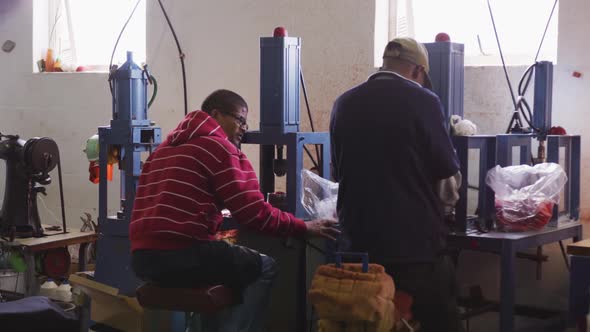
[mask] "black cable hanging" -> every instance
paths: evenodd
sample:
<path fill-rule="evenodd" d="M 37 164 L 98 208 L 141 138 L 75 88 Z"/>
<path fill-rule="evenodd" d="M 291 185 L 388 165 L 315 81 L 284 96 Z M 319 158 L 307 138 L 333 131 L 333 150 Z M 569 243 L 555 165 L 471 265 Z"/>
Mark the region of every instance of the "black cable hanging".
<path fill-rule="evenodd" d="M 534 64 L 528 67 L 521 78 L 518 85 L 518 103 L 515 99 L 510 81 L 507 72 L 495 23 L 490 2 L 490 0 L 487 0 L 488 7 L 494 30 L 504 70 L 508 84 L 515 109 L 507 130 L 507 134 L 510 132 L 514 121 L 522 127 L 518 113 L 520 111 L 528 125 L 536 132 L 540 132 L 540 129 L 535 127 L 532 122 L 533 118 L 532 112 L 530 106 L 524 97 L 526 93 L 534 71 L 533 70 L 537 64 L 538 57 L 555 10 L 557 4 L 559 0 L 555 0 L 550 13 L 534 59 Z M 563 242 L 559 241 L 560 248 L 567 268 L 570 268 L 566 253 L 564 247 Z M 526 82 L 522 88 L 522 85 L 526 79 Z M 528 112 L 526 114 L 524 109 Z"/>
<path fill-rule="evenodd" d="M 178 51 L 181 64 L 182 72 L 183 87 L 184 99 L 184 111 L 185 117 L 188 113 L 187 92 L 186 77 L 185 64 L 184 62 L 185 54 L 183 53 L 175 31 L 173 27 L 166 11 L 161 1 L 162 0 L 158 0 L 158 2 L 169 26 L 173 35 Z"/>
<path fill-rule="evenodd" d="M 303 73 L 303 70 L 300 66 L 300 78 L 302 86 L 302 89 L 306 106 L 308 116 L 310 123 L 310 125 L 312 132 L 315 132 L 315 129 L 313 120 L 310 109 L 305 81 Z M 318 163 L 322 164 L 321 158 L 318 145 L 316 143 L 315 145 L 316 155 Z M 321 173 L 321 171 L 318 167 L 318 171 L 320 171 Z"/>
<path fill-rule="evenodd" d="M 62 216 L 62 221 L 63 233 L 67 233 L 66 226 L 66 216 L 65 212 L 64 193 L 62 177 L 61 159 L 58 152 L 58 160 L 57 164 L 58 168 L 59 182 L 60 204 Z"/>
<path fill-rule="evenodd" d="M 556 0 L 553 5 L 535 56 L 534 64 L 527 68 L 518 84 L 518 98 L 515 98 L 513 89 L 507 71 L 495 22 L 490 2 L 490 0 L 487 0 L 487 3 L 500 55 L 506 80 L 509 88 L 514 107 L 513 114 L 507 129 L 506 133 L 510 133 L 513 128 L 514 123 L 515 124 L 514 128 L 523 128 L 520 118 L 521 113 L 526 122 L 533 131 L 538 132 L 541 130 L 532 124 L 533 118 L 532 112 L 530 106 L 524 97 L 530 84 L 534 68 L 539 55 L 558 1 Z M 523 83 L 526 79 L 526 82 L 523 88 Z"/>
<path fill-rule="evenodd" d="M 541 130 L 535 127 L 532 123 L 532 112 L 530 107 L 528 103 L 524 97 L 527 91 L 534 72 L 533 70 L 535 67 L 545 38 L 555 10 L 558 0 L 555 0 L 548 19 L 536 53 L 533 65 L 529 66 L 522 76 L 518 86 L 519 104 L 518 103 L 519 109 L 523 115 L 523 116 L 529 125 L 535 132 L 539 132 Z M 526 79 L 526 82 L 523 87 L 523 83 Z M 525 113 L 525 108 L 528 113 Z"/>
<path fill-rule="evenodd" d="M 551 11 L 543 34 L 534 60 L 535 63 L 537 60 L 539 55 L 548 29 L 552 18 L 554 13 L 554 11 L 559 0 L 555 0 L 554 4 Z"/>
<path fill-rule="evenodd" d="M 114 46 L 110 60 L 108 69 L 109 71 L 108 81 L 109 85 L 109 89 L 111 93 L 113 99 L 114 99 L 112 83 L 111 70 L 114 57 L 118 44 L 127 26 L 134 14 L 141 0 L 138 0 L 135 5 L 130 15 L 126 21 L 124 25 L 117 38 L 116 42 Z"/>
<path fill-rule="evenodd" d="M 501 45 L 498 34 L 492 9 L 490 2 L 490 0 L 487 0 L 488 9 L 490 14 L 490 16 L 492 23 L 495 36 L 497 43 L 502 64 L 505 76 L 511 97 L 515 109 L 517 108 L 517 104 L 516 100 L 512 86 L 507 70 L 502 50 Z"/>

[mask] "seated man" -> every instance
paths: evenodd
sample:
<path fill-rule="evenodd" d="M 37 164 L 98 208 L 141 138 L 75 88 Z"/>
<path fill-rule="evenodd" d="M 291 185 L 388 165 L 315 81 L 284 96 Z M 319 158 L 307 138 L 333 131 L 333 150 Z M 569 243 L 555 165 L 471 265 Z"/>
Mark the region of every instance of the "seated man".
<path fill-rule="evenodd" d="M 260 190 L 256 175 L 249 161 L 238 147 L 247 127 L 246 120 L 249 108 L 243 98 L 232 91 L 218 90 L 209 95 L 202 104 L 202 110 L 189 113 L 179 125 L 149 157 L 145 163 L 139 180 L 130 229 L 132 253 L 132 267 L 139 278 L 166 286 L 185 287 L 214 284 L 224 284 L 243 296 L 243 303 L 221 313 L 212 319 L 212 330 L 225 331 L 259 331 L 263 328 L 266 306 L 268 302 L 270 287 L 276 272 L 274 260 L 251 249 L 214 240 L 223 220 L 221 209 L 227 208 L 237 222 L 247 227 L 272 236 L 287 237 L 319 236 L 333 240 L 339 233 L 335 227 L 336 221 L 316 220 L 307 223 L 266 203 Z"/>

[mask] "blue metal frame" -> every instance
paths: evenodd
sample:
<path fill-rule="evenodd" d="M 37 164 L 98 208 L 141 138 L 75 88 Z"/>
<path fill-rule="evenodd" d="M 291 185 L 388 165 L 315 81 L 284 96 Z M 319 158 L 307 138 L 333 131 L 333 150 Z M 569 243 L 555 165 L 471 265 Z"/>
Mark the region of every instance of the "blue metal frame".
<path fill-rule="evenodd" d="M 95 277 L 97 281 L 119 289 L 122 294 L 133 296 L 139 281 L 130 268 L 130 244 L 128 236 L 128 230 L 138 181 L 141 170 L 141 154 L 155 149 L 161 143 L 161 128 L 150 125 L 150 121 L 147 117 L 147 73 L 133 62 L 131 52 L 128 52 L 127 61 L 113 75 L 113 116 L 110 126 L 98 127 L 99 139 L 99 214 L 98 218 L 99 238 L 97 242 L 97 253 Z M 116 216 L 108 216 L 107 168 L 109 149 L 118 149 L 119 154 L 121 209 Z"/>
<path fill-rule="evenodd" d="M 271 133 L 265 133 L 257 131 L 246 133 L 243 144 L 257 144 L 261 146 L 260 155 L 261 190 L 265 196 L 269 193 L 274 192 L 274 175 L 272 167 L 272 162 L 274 158 L 274 145 L 283 145 L 287 147 L 287 160 L 289 164 L 286 175 L 287 179 L 287 201 L 288 211 L 292 213 L 299 218 L 309 218 L 301 203 L 302 187 L 301 172 L 303 168 L 304 152 L 303 146 L 309 144 L 316 144 L 321 145 L 322 155 L 322 161 L 321 170 L 323 178 L 330 179 L 330 145 L 329 134 L 324 132 L 301 132 L 281 134 Z M 272 176 L 272 180 L 268 179 Z"/>
<path fill-rule="evenodd" d="M 262 37 L 260 41 L 261 56 L 260 61 L 260 98 L 261 102 L 260 109 L 260 131 L 270 133 L 277 133 L 298 132 L 300 115 L 299 108 L 300 96 L 299 98 L 300 54 L 301 39 L 294 37 Z"/>
<path fill-rule="evenodd" d="M 579 219 L 580 192 L 581 138 L 579 135 L 565 135 L 561 136 L 547 136 L 547 162 L 560 163 L 560 148 L 565 148 L 565 165 L 562 165 L 568 177 L 568 181 L 565 186 L 564 201 L 565 209 L 569 219 L 575 220 Z M 556 225 L 559 215 L 559 207 L 557 204 L 554 209 L 553 217 L 551 221 L 551 225 Z"/>
<path fill-rule="evenodd" d="M 520 147 L 519 164 L 532 164 L 531 149 L 533 135 L 517 135 L 457 137 L 452 138 L 461 164 L 463 179 L 459 202 L 456 207 L 456 219 L 459 231 L 448 235 L 448 245 L 453 248 L 499 253 L 501 257 L 500 284 L 500 332 L 510 332 L 514 330 L 515 276 L 515 260 L 517 251 L 540 246 L 571 238 L 577 241 L 582 240 L 582 224 L 574 221 L 555 225 L 541 230 L 518 233 L 505 233 L 493 232 L 483 233 L 469 232 L 467 210 L 467 181 L 469 176 L 468 153 L 470 149 L 480 149 L 479 170 L 479 195 L 478 204 L 480 215 L 487 216 L 493 211 L 493 194 L 483 182 L 487 174 L 487 170 L 497 164 L 504 167 L 513 165 L 513 147 Z M 431 43 L 425 45 L 429 51 L 430 71 L 434 91 L 440 98 L 445 110 L 445 119 L 449 120 L 452 114 L 463 115 L 463 70 L 462 45 L 449 43 Z M 571 220 L 579 219 L 580 165 L 580 136 L 547 136 L 548 144 L 548 162 L 559 162 L 559 147 L 566 147 L 566 170 L 569 180 L 566 190 L 565 204 Z M 542 131 L 536 136 L 540 140 L 544 140 L 551 123 L 552 86 L 553 68 L 551 62 L 538 62 L 535 66 L 535 96 L 533 125 Z M 578 283 L 587 295 L 588 282 L 578 280 Z M 570 305 L 574 305 L 576 299 L 570 298 Z M 572 294 L 578 290 L 571 289 Z M 589 301 L 586 296 L 583 301 Z M 576 270 L 572 264 L 572 271 Z"/>
<path fill-rule="evenodd" d="M 546 228 L 541 230 L 516 233 L 505 233 L 495 232 L 475 234 L 450 234 L 448 238 L 448 245 L 453 248 L 497 253 L 500 254 L 501 263 L 500 270 L 500 326 L 499 331 L 504 332 L 510 332 L 514 331 L 514 313 L 516 282 L 515 273 L 516 253 L 521 250 L 553 243 L 563 240 L 572 238 L 575 243 L 582 239 L 582 225 L 578 222 L 569 222 L 556 227 Z"/>
<path fill-rule="evenodd" d="M 551 127 L 552 103 L 553 63 L 548 61 L 542 61 L 535 64 L 535 82 L 534 101 L 533 124 L 540 132 L 538 133 L 539 139 L 544 139 L 548 131 Z"/>
<path fill-rule="evenodd" d="M 352 258 L 358 258 L 361 260 L 362 268 L 362 272 L 364 273 L 368 273 L 369 269 L 369 260 L 368 253 L 364 252 L 335 252 L 334 257 L 335 255 L 335 266 L 341 269 L 342 265 L 342 259 L 343 257 Z"/>
<path fill-rule="evenodd" d="M 496 166 L 496 136 L 486 135 L 479 135 L 477 136 L 452 136 L 453 141 L 460 163 L 460 169 L 462 176 L 462 181 L 459 193 L 459 200 L 456 205 L 455 210 L 455 217 L 456 231 L 461 232 L 465 232 L 472 229 L 470 225 L 470 219 L 467 210 L 469 191 L 468 185 L 469 173 L 469 149 L 475 149 L 479 150 L 478 173 L 478 215 L 480 220 L 483 221 L 488 229 L 493 229 L 494 211 L 494 193 L 485 182 L 487 171 Z"/>
<path fill-rule="evenodd" d="M 264 196 L 275 191 L 275 177 L 273 166 L 276 145 L 287 147 L 286 161 L 288 165 L 286 172 L 287 211 L 302 219 L 309 219 L 307 214 L 301 203 L 302 186 L 301 173 L 303 166 L 305 145 L 318 145 L 321 152 L 321 163 L 319 171 L 324 178 L 330 179 L 330 140 L 328 132 L 299 132 L 300 111 L 299 107 L 300 71 L 300 51 L 301 39 L 293 37 L 264 37 L 260 39 L 261 57 L 260 90 L 261 104 L 260 131 L 247 132 L 244 137 L 243 144 L 260 144 L 260 189 Z M 281 317 L 287 321 L 279 322 L 283 331 L 304 331 L 311 317 L 306 298 L 306 288 L 309 277 L 308 272 L 309 259 L 305 246 L 296 247 L 295 251 L 287 250 L 283 247 L 277 248 L 276 244 L 269 244 L 270 241 L 258 238 L 252 245 L 261 248 L 280 262 L 288 260 L 290 264 L 295 260 L 297 265 L 292 274 L 281 273 L 275 283 L 271 302 L 280 298 L 281 306 L 273 306 L 271 314 L 273 318 Z"/>
<path fill-rule="evenodd" d="M 445 112 L 444 115 L 448 129 L 451 115 L 458 115 L 463 117 L 464 113 L 464 46 L 463 44 L 447 42 L 436 42 L 434 43 L 426 43 L 424 44 L 428 52 L 430 69 L 429 75 L 433 86 L 433 91 L 439 96 Z"/>
<path fill-rule="evenodd" d="M 503 233 L 499 232 L 479 233 L 454 233 L 449 235 L 448 240 L 449 246 L 455 248 L 498 253 L 501 257 L 500 284 L 501 299 L 500 308 L 500 331 L 505 332 L 514 331 L 515 279 L 515 263 L 516 253 L 521 250 L 548 244 L 571 238 L 575 241 L 582 240 L 582 225 L 574 220 L 579 218 L 580 144 L 580 136 L 547 136 L 548 162 L 559 162 L 559 147 L 566 147 L 566 172 L 570 180 L 566 188 L 565 203 L 571 219 L 569 222 L 559 224 L 555 222 L 551 227 L 547 227 L 541 230 L 518 233 Z M 482 198 L 486 196 L 488 204 L 490 198 L 487 194 L 487 186 L 481 186 L 482 170 L 482 162 L 489 165 L 494 136 L 482 137 L 474 136 L 463 138 L 457 137 L 453 138 L 461 164 L 461 169 L 464 179 L 468 178 L 468 150 L 472 148 L 480 148 L 480 170 L 479 203 L 481 208 Z M 519 164 L 531 164 L 531 155 L 532 135 L 496 135 L 495 140 L 495 155 L 496 163 L 503 167 L 513 165 L 513 147 L 519 147 L 520 153 Z M 461 220 L 466 199 L 462 197 L 457 206 L 457 220 Z M 487 156 L 488 160 L 483 162 L 482 158 Z M 490 210 L 480 210 L 489 214 Z M 490 207 L 493 212 L 493 205 L 485 205 Z M 488 146 L 484 148 L 486 139 Z M 465 195 L 465 187 L 461 196 Z M 467 186 L 464 180 L 463 186 Z"/>
<path fill-rule="evenodd" d="M 497 145 L 496 158 L 497 164 L 503 167 L 512 166 L 513 164 L 513 147 L 520 147 L 520 162 L 517 164 L 526 164 L 530 165 L 532 162 L 531 158 L 532 144 L 532 136 L 527 134 L 504 134 L 502 135 L 497 135 Z"/>

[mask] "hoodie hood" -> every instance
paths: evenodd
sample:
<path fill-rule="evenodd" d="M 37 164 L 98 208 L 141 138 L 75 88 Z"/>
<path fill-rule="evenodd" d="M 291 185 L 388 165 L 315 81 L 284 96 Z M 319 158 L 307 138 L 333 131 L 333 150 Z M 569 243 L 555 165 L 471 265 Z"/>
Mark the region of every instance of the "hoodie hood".
<path fill-rule="evenodd" d="M 187 142 L 198 137 L 217 137 L 223 139 L 227 139 L 227 136 L 216 120 L 211 117 L 204 111 L 193 111 L 188 114 L 168 136 L 166 141 L 168 145 L 176 146 Z"/>

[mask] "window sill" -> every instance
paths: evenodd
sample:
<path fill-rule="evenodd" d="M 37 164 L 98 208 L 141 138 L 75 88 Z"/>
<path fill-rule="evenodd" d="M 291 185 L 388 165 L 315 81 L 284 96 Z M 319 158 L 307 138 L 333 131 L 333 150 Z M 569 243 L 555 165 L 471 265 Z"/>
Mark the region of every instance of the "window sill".
<path fill-rule="evenodd" d="M 31 74 L 43 76 L 44 75 L 51 76 L 55 75 L 58 76 L 62 75 L 63 76 L 75 75 L 94 74 L 108 75 L 108 71 L 82 71 L 78 72 L 34 72 Z"/>

